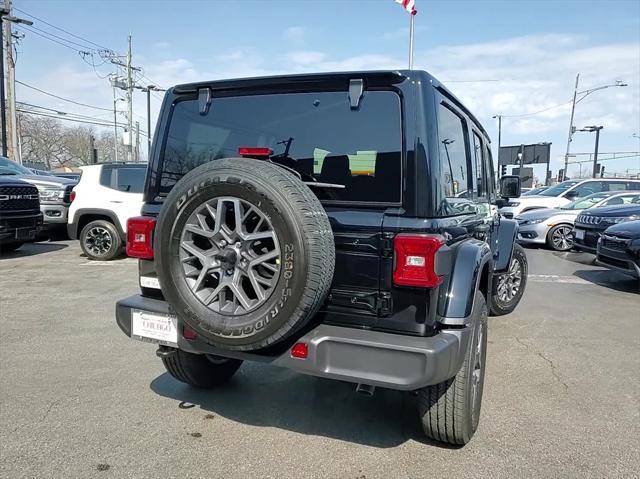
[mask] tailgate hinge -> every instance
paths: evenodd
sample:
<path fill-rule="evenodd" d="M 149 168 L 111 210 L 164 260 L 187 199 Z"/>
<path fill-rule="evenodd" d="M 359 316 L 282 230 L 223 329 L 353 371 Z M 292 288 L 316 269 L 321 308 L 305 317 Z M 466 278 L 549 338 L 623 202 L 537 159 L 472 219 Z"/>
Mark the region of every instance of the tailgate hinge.
<path fill-rule="evenodd" d="M 391 293 L 386 291 L 381 291 L 378 296 L 377 307 L 377 311 L 380 316 L 388 316 L 391 312 Z"/>
<path fill-rule="evenodd" d="M 381 240 L 380 242 L 381 246 L 381 250 L 380 252 L 383 257 L 389 257 L 393 255 L 394 249 L 394 240 L 395 234 L 390 232 L 381 233 Z"/>

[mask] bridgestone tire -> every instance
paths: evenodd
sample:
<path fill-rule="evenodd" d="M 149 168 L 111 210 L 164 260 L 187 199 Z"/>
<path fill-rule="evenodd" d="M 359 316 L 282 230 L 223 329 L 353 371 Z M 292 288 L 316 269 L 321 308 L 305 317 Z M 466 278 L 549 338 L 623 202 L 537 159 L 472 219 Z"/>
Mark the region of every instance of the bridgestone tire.
<path fill-rule="evenodd" d="M 524 248 L 518 244 L 514 244 L 512 259 L 518 262 L 520 266 L 522 274 L 520 285 L 518 291 L 510 301 L 503 301 L 499 299 L 498 294 L 499 275 L 494 276 L 492 283 L 492 295 L 490 305 L 490 316 L 500 316 L 508 314 L 514 311 L 522 298 L 527 284 L 528 266 L 528 262 Z"/>
<path fill-rule="evenodd" d="M 122 240 L 115 225 L 109 221 L 103 220 L 96 220 L 87 224 L 82 230 L 79 237 L 81 249 L 88 259 L 98 261 L 109 261 L 119 256 L 122 252 Z M 97 254 L 88 247 L 86 243 L 87 236 L 91 230 L 97 228 L 99 228 L 107 232 L 111 242 L 110 247 L 102 254 Z"/>
<path fill-rule="evenodd" d="M 454 445 L 463 445 L 469 442 L 477 429 L 480 415 L 485 371 L 486 366 L 487 322 L 487 308 L 485 299 L 481 292 L 476 292 L 471 326 L 473 331 L 469 341 L 464 362 L 456 376 L 439 384 L 423 388 L 418 391 L 418 401 L 419 415 L 426 436 L 438 441 Z M 473 385 L 475 364 L 479 355 L 481 368 L 478 379 L 475 400 L 473 396 Z M 481 344 L 481 350 L 478 356 L 477 352 L 478 344 Z"/>
<path fill-rule="evenodd" d="M 211 161 L 192 170 L 177 183 L 165 200 L 158 219 L 154 243 L 156 269 L 164 296 L 175 314 L 209 343 L 222 349 L 243 351 L 263 349 L 284 340 L 306 325 L 314 316 L 326 298 L 333 278 L 335 262 L 334 240 L 328 217 L 318 199 L 306 185 L 291 173 L 276 165 L 260 160 L 237 158 L 230 158 Z M 224 314 L 209 307 L 193 293 L 186 280 L 180 255 L 183 228 L 193 213 L 206 202 L 231 196 L 259 208 L 269 220 L 278 240 L 280 252 L 280 259 L 275 286 L 263 305 L 242 314 Z"/>
<path fill-rule="evenodd" d="M 189 353 L 181 350 L 176 350 L 175 353 L 168 357 L 162 358 L 163 363 L 168 373 L 176 379 L 182 382 L 198 388 L 211 388 L 223 384 L 232 377 L 242 364 L 241 360 L 216 357 Z"/>

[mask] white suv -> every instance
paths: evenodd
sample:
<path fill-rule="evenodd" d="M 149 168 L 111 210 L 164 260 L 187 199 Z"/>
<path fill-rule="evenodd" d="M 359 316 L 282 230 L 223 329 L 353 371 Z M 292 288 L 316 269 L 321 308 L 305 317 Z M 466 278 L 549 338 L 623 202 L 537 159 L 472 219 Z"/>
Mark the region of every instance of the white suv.
<path fill-rule="evenodd" d="M 79 182 L 72 191 L 73 201 L 69 210 L 67 227 L 69 236 L 73 239 L 79 239 L 83 251 L 89 259 L 106 261 L 114 258 L 120 254 L 126 241 L 126 227 L 128 218 L 140 215 L 146 171 L 146 164 L 124 164 L 106 163 L 81 167 L 82 173 Z"/>
<path fill-rule="evenodd" d="M 630 190 L 635 191 L 640 191 L 640 180 L 622 179 L 613 179 L 601 179 L 569 180 L 555 185 L 545 190 L 537 195 L 523 196 L 517 199 L 509 201 L 506 206 L 499 210 L 501 214 L 508 218 L 512 218 L 526 211 L 544 208 L 558 208 L 566 205 L 573 201 L 580 199 L 592 194 L 602 192 L 621 192 Z"/>

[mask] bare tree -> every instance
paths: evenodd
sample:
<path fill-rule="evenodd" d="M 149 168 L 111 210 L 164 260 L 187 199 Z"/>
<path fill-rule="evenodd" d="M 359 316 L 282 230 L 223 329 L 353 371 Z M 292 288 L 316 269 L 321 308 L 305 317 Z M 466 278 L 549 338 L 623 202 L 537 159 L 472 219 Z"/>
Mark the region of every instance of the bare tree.
<path fill-rule="evenodd" d="M 64 128 L 59 121 L 52 118 L 41 117 L 25 114 L 20 117 L 21 136 L 22 148 L 22 157 L 26 160 L 45 163 L 48 169 L 63 164 L 67 161 L 67 152 L 65 147 Z"/>
<path fill-rule="evenodd" d="M 91 139 L 96 133 L 94 127 L 77 126 L 65 129 L 64 137 L 64 142 L 68 157 L 66 162 L 59 165 L 61 166 L 78 166 L 90 164 L 92 160 L 92 144 Z"/>

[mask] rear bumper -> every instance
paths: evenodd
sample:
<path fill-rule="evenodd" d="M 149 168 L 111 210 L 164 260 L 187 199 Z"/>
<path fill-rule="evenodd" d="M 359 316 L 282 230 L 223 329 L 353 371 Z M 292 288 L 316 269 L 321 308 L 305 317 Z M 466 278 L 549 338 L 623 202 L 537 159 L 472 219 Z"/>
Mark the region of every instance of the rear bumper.
<path fill-rule="evenodd" d="M 208 354 L 269 363 L 310 375 L 400 390 L 413 390 L 441 382 L 455 375 L 461 367 L 471 335 L 471 327 L 446 329 L 431 337 L 417 337 L 321 324 L 297 340 L 308 345 L 308 359 L 292 358 L 289 351 L 277 356 L 269 356 L 220 350 L 200 340 L 189 341 L 178 335 L 178 348 L 191 353 Z M 127 336 L 131 337 L 131 311 L 134 309 L 168 315 L 167 302 L 135 295 L 120 301 L 116 304 L 116 321 L 120 328 Z M 178 323 L 178 331 L 183 330 Z"/>

